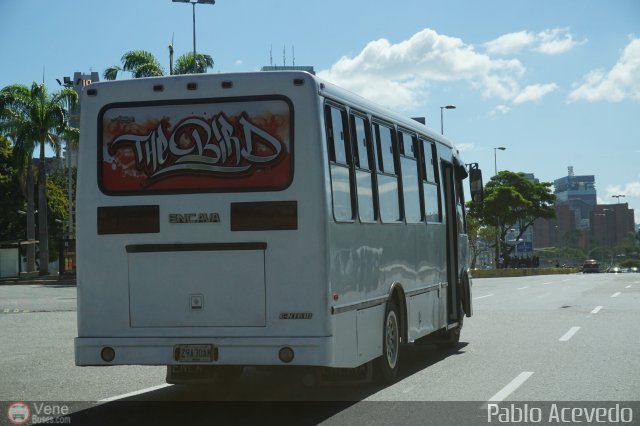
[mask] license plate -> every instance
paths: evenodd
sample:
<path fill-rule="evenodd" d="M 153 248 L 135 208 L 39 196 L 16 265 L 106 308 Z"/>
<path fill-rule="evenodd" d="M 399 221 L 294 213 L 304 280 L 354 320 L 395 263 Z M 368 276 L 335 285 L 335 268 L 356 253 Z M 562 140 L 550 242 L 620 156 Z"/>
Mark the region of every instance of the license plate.
<path fill-rule="evenodd" d="M 211 362 L 217 359 L 217 349 L 214 345 L 204 344 L 183 344 L 174 346 L 174 357 L 176 361 L 183 362 Z"/>

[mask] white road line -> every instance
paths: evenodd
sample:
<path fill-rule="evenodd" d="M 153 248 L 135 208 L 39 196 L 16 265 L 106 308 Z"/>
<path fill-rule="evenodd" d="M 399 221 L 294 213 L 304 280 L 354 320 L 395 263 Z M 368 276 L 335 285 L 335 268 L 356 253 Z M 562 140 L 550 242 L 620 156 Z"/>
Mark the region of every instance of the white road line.
<path fill-rule="evenodd" d="M 631 285 L 629 285 L 625 287 L 626 289 L 631 288 Z"/>
<path fill-rule="evenodd" d="M 570 279 L 566 279 L 562 280 L 562 282 L 567 282 L 572 280 Z"/>
<path fill-rule="evenodd" d="M 549 285 L 553 283 L 554 282 L 546 282 L 542 283 L 542 285 Z"/>
<path fill-rule="evenodd" d="M 478 297 L 476 297 L 472 300 L 476 300 L 485 298 L 493 296 L 493 294 L 491 294 L 487 295 Z"/>
<path fill-rule="evenodd" d="M 497 402 L 502 401 L 506 398 L 525 382 L 534 372 L 522 372 L 514 379 L 507 385 L 498 392 L 487 401 L 490 402 Z"/>
<path fill-rule="evenodd" d="M 618 297 L 621 293 L 622 292 L 617 292 L 613 294 L 612 293 L 611 298 L 613 298 Z"/>
<path fill-rule="evenodd" d="M 574 326 L 558 340 L 561 341 L 567 341 L 573 337 L 577 332 L 580 328 L 581 327 L 575 326 Z"/>
<path fill-rule="evenodd" d="M 529 286 L 523 286 L 525 287 L 521 287 L 516 290 L 521 290 L 529 288 Z"/>
<path fill-rule="evenodd" d="M 97 402 L 109 402 L 129 397 L 149 392 L 164 388 L 173 385 L 165 383 L 165 384 L 147 388 L 132 392 L 102 399 Z"/>
<path fill-rule="evenodd" d="M 598 306 L 592 310 L 591 313 L 592 314 L 596 314 L 601 310 L 603 306 Z"/>

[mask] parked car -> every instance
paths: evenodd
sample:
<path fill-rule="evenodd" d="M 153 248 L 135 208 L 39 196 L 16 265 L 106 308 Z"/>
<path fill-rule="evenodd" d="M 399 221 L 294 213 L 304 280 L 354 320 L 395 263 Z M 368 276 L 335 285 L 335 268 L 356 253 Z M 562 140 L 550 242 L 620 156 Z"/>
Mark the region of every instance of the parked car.
<path fill-rule="evenodd" d="M 599 264 L 597 260 L 590 259 L 584 261 L 582 268 L 583 273 L 594 273 L 600 272 L 600 269 Z"/>

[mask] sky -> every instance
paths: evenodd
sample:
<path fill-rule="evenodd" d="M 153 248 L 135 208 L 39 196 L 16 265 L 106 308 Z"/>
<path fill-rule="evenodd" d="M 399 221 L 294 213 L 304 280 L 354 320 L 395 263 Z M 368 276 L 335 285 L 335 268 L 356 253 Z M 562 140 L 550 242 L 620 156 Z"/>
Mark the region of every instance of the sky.
<path fill-rule="evenodd" d="M 635 210 L 635 222 L 640 223 L 640 0 L 399 0 L 394 2 L 375 0 L 325 0 L 316 2 L 287 0 L 217 0 L 215 5 L 196 5 L 196 50 L 214 57 L 214 73 L 255 71 L 266 65 L 312 65 L 319 76 L 408 116 L 424 116 L 430 128 L 441 132 L 440 106 L 455 105 L 456 109 L 444 110 L 444 134 L 458 147 L 466 163 L 479 163 L 487 182 L 496 169 L 532 173 L 544 183 L 566 176 L 571 165 L 576 175 L 595 175 L 599 203 L 617 203 L 613 195 L 626 195 L 619 200 Z M 192 6 L 165 0 L 82 0 L 0 0 L 0 86 L 44 81 L 50 90 L 58 90 L 57 80 L 78 71 L 103 73 L 108 66 L 119 65 L 121 56 L 129 50 L 147 50 L 154 54 L 168 71 L 168 46 L 173 38 L 176 57 L 193 50 Z"/>

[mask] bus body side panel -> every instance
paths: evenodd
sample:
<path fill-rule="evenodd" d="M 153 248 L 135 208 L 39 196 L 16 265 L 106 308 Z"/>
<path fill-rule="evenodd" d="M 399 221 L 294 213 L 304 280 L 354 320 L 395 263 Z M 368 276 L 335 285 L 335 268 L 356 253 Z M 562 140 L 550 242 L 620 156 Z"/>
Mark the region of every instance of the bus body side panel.
<path fill-rule="evenodd" d="M 446 325 L 444 314 L 446 292 L 441 290 L 441 283 L 446 282 L 446 253 L 437 244 L 445 239 L 444 225 L 435 223 L 403 224 L 378 226 L 367 224 L 338 224 L 329 226 L 330 244 L 330 277 L 331 291 L 339 297 L 334 305 L 347 311 L 333 316 L 342 324 L 349 318 L 353 322 L 352 311 L 356 311 L 357 348 L 349 347 L 352 351 L 358 349 L 355 355 L 361 364 L 382 355 L 382 330 L 385 306 L 391 287 L 394 283 L 401 285 L 407 297 L 407 313 L 409 342 L 422 337 Z M 341 333 L 340 329 L 336 327 L 333 333 Z M 344 330 L 352 330 L 351 326 Z"/>
<path fill-rule="evenodd" d="M 326 200 L 321 197 L 324 181 L 322 144 L 318 139 L 321 113 L 317 108 L 317 86 L 312 77 L 299 73 L 254 74 L 186 76 L 92 84 L 98 96 L 84 96 L 78 192 L 78 337 L 75 342 L 77 365 L 147 364 L 152 365 L 177 364 L 173 351 L 177 345 L 214 345 L 218 350 L 218 364 L 279 365 L 278 349 L 287 346 L 294 348 L 295 356 L 291 364 L 332 366 L 336 361 L 334 340 L 331 336 L 334 324 L 329 314 L 329 291 L 327 286 L 325 232 L 326 222 Z M 293 152 L 294 158 L 293 179 L 288 187 L 275 191 L 161 193 L 150 195 L 108 195 L 100 191 L 96 168 L 99 136 L 96 118 L 104 108 L 114 104 L 140 116 L 138 107 L 143 100 L 152 112 L 157 104 L 170 112 L 175 99 L 182 108 L 193 99 L 196 119 L 203 99 L 211 99 L 210 104 L 249 101 L 271 97 L 274 92 L 290 101 L 294 121 Z M 295 229 L 256 231 L 231 229 L 233 204 L 274 203 L 295 203 L 297 225 Z M 98 233 L 99 212 L 143 205 L 142 211 L 157 209 L 158 232 Z M 116 356 L 111 363 L 100 358 L 101 348 L 115 348 Z M 198 218 L 200 214 L 211 220 L 176 222 L 175 217 Z M 234 78 L 233 88 L 221 92 L 221 81 Z M 131 218 L 121 209 L 115 218 L 125 222 Z M 190 81 L 197 81 L 197 92 L 185 89 Z M 304 79 L 304 85 L 293 85 L 294 77 Z M 158 93 L 152 87 L 162 83 L 164 90 Z M 122 122 L 131 119 L 123 113 Z"/>

